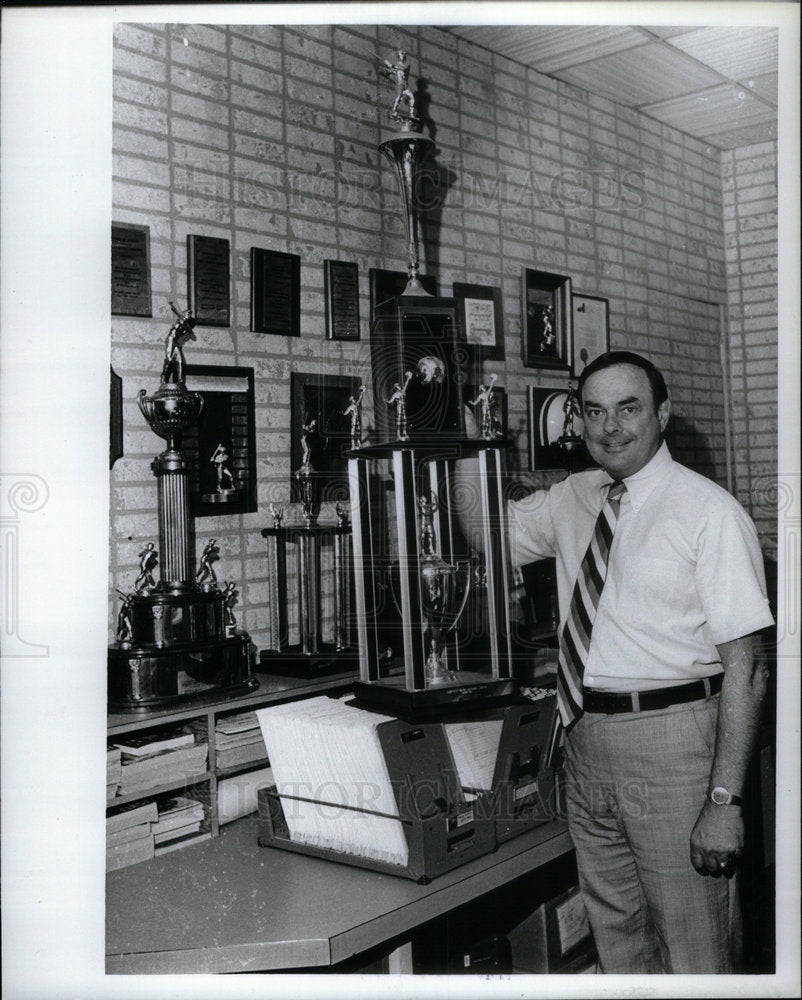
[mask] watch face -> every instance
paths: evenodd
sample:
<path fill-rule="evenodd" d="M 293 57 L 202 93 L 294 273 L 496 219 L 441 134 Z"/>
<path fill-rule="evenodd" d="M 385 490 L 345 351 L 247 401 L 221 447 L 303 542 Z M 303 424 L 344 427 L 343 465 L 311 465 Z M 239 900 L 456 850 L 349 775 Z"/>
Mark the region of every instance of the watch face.
<path fill-rule="evenodd" d="M 728 804 L 731 798 L 730 794 L 724 788 L 717 787 L 712 790 L 711 795 L 712 801 L 716 804 L 723 805 Z"/>

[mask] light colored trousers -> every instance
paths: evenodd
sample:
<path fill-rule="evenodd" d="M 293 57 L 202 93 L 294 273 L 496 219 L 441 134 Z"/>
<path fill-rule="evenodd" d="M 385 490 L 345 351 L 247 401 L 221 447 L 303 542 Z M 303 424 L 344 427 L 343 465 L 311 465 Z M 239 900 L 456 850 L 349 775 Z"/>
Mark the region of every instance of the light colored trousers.
<path fill-rule="evenodd" d="M 629 974 L 647 973 L 726 974 L 737 971 L 734 966 L 742 938 L 736 879 L 698 875 L 690 862 L 690 834 L 705 801 L 715 740 L 719 696 L 648 713 L 584 714 L 566 736 L 566 798 L 569 828 L 576 851 L 580 883 L 603 972 Z"/>

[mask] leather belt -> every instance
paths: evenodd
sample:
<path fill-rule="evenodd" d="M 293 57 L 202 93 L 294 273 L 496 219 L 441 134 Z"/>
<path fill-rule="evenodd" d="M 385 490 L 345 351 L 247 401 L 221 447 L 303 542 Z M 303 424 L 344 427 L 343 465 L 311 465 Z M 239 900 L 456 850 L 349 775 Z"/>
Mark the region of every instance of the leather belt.
<path fill-rule="evenodd" d="M 583 708 L 586 713 L 598 713 L 607 714 L 658 710 L 674 705 L 708 698 L 721 690 L 723 679 L 723 672 L 692 682 L 675 686 L 638 692 L 616 693 L 585 690 L 583 696 Z"/>

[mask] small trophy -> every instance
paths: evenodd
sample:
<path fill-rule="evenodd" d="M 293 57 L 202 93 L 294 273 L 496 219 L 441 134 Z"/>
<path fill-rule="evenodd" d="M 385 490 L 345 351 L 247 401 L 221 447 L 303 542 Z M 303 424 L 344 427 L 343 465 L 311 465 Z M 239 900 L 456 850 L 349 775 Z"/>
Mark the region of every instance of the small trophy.
<path fill-rule="evenodd" d="M 581 412 L 575 389 L 574 381 L 569 381 L 567 395 L 563 406 L 564 420 L 562 432 L 557 440 L 557 446 L 569 453 L 581 445 L 583 440 L 574 427 L 574 418 L 580 416 Z"/>
<path fill-rule="evenodd" d="M 121 599 L 121 604 L 117 619 L 116 640 L 124 650 L 131 647 L 131 643 L 133 632 L 131 613 L 131 602 L 134 595 L 130 594 L 126 595 L 121 591 L 117 589 L 117 593 Z"/>
<path fill-rule="evenodd" d="M 438 505 L 437 497 L 433 493 L 429 499 L 421 497 L 417 500 L 420 513 L 420 574 L 423 612 L 428 624 L 426 635 L 428 654 L 425 665 L 426 688 L 441 686 L 459 679 L 454 672 L 447 669 L 444 657 L 444 647 L 446 636 L 457 625 L 466 604 L 470 588 L 470 564 L 447 563 L 437 554 L 433 521 Z"/>
<path fill-rule="evenodd" d="M 284 515 L 284 507 L 278 506 L 271 502 L 269 505 L 269 509 L 273 522 L 273 527 L 277 529 L 281 527 L 282 522 Z"/>
<path fill-rule="evenodd" d="M 208 462 L 215 467 L 216 487 L 214 492 L 201 493 L 201 498 L 204 502 L 217 503 L 224 503 L 239 499 L 241 491 L 238 486 L 229 467 L 229 453 L 224 443 L 220 442 Z"/>

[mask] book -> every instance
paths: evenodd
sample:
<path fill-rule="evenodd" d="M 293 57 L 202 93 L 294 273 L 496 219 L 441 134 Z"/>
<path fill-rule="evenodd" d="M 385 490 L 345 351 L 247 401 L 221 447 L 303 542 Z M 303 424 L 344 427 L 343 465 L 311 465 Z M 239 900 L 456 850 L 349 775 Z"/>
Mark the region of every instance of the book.
<path fill-rule="evenodd" d="M 266 759 L 267 753 L 261 737 L 258 743 L 250 743 L 234 748 L 217 751 L 216 762 L 218 769 L 223 769 L 258 760 Z"/>
<path fill-rule="evenodd" d="M 155 845 L 151 835 L 131 842 L 107 848 L 106 853 L 106 870 L 111 871 L 145 861 L 153 858 L 155 854 Z"/>
<path fill-rule="evenodd" d="M 181 839 L 190 834 L 198 832 L 201 827 L 201 820 L 196 820 L 177 827 L 175 829 L 167 830 L 153 834 L 154 843 L 157 847 L 163 844 L 177 839 Z"/>
<path fill-rule="evenodd" d="M 123 763 L 120 781 L 120 794 L 125 795 L 153 788 L 203 773 L 206 766 L 208 747 L 205 743 L 192 745 L 171 750 L 165 750 L 154 755 Z"/>
<path fill-rule="evenodd" d="M 152 734 L 126 737 L 125 742 L 115 744 L 122 754 L 129 757 L 142 758 L 170 749 L 193 744 L 195 740 L 193 733 L 182 733 L 167 737 Z"/>
<path fill-rule="evenodd" d="M 146 803 L 131 803 L 121 806 L 119 811 L 108 816 L 106 820 L 106 832 L 110 833 L 147 822 L 155 822 L 158 818 L 158 810 L 156 802 L 148 802 Z"/>
<path fill-rule="evenodd" d="M 202 831 L 162 844 L 154 848 L 156 857 L 160 856 L 166 853 L 207 840 L 211 838 L 211 833 L 207 831 Z"/>
<path fill-rule="evenodd" d="M 185 797 L 180 797 L 170 800 L 159 810 L 158 821 L 152 824 L 151 828 L 155 837 L 193 822 L 198 822 L 204 820 L 205 812 L 202 802 Z"/>
<path fill-rule="evenodd" d="M 216 733 L 228 735 L 240 733 L 244 731 L 256 731 L 261 736 L 259 724 L 255 711 L 251 711 L 226 717 L 218 720 L 215 727 Z"/>
<path fill-rule="evenodd" d="M 112 832 L 106 834 L 106 847 L 110 848 L 153 836 L 150 823 L 145 823 L 139 825 Z"/>

